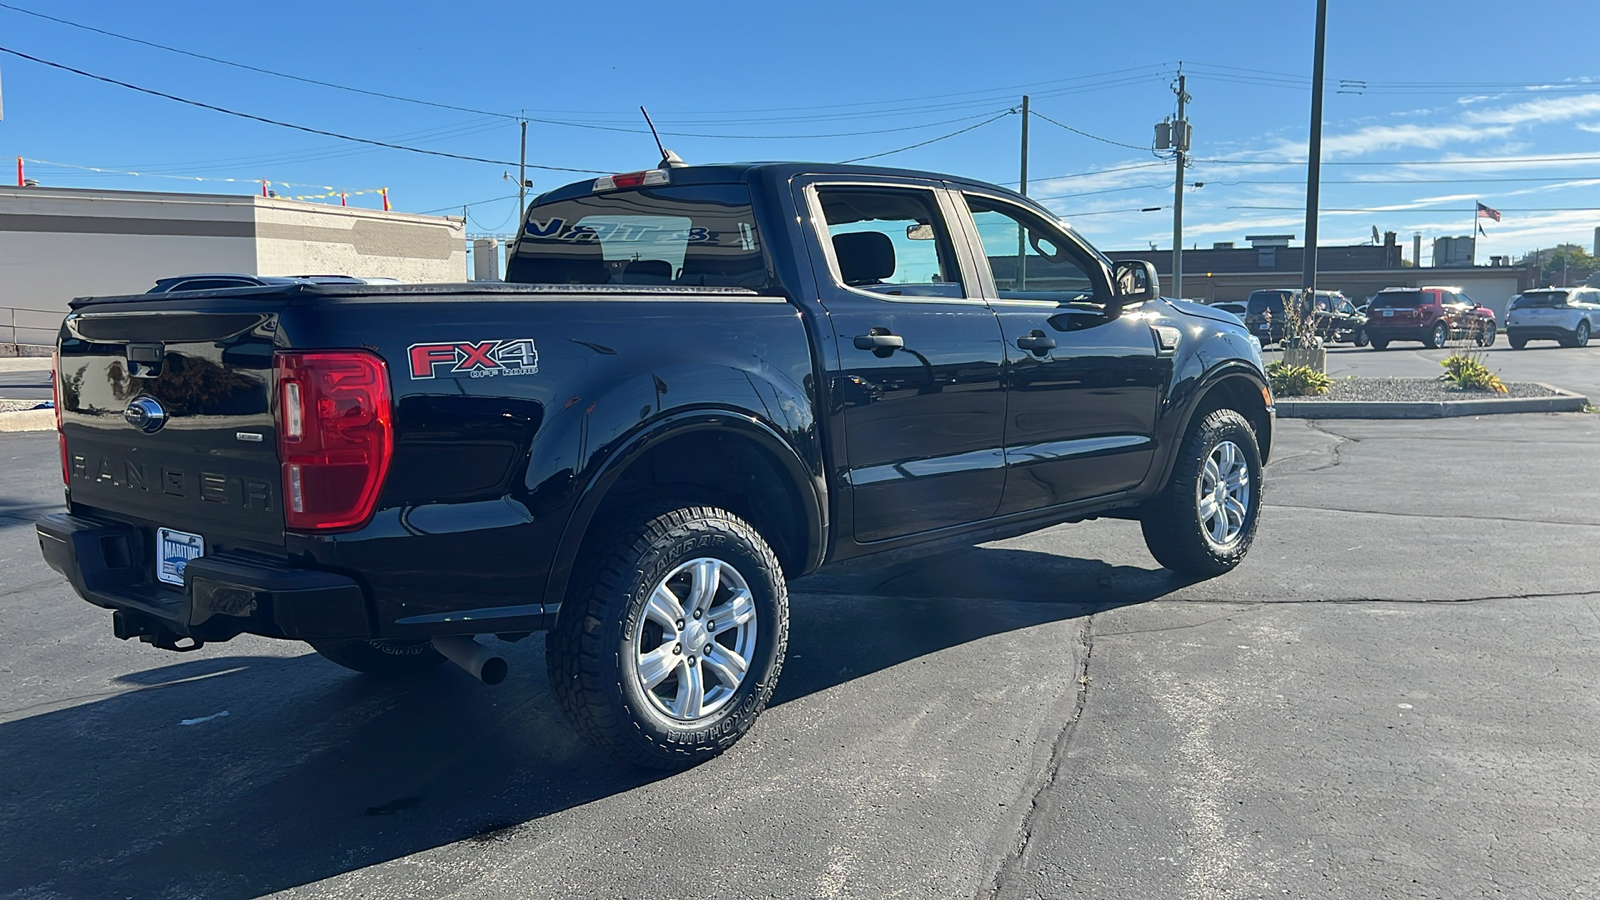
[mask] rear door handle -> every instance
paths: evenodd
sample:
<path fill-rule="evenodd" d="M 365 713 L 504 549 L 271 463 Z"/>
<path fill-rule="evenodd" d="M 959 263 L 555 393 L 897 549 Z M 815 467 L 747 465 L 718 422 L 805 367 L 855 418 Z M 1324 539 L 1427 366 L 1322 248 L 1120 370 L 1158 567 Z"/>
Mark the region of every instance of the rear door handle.
<path fill-rule="evenodd" d="M 902 337 L 889 333 L 887 329 L 879 328 L 874 328 L 870 334 L 858 335 L 852 339 L 856 349 L 873 351 L 886 350 L 895 350 L 904 348 L 904 342 Z"/>
<path fill-rule="evenodd" d="M 1042 355 L 1054 349 L 1057 345 L 1056 340 L 1037 329 L 1028 334 L 1017 338 L 1016 344 L 1019 349 Z"/>

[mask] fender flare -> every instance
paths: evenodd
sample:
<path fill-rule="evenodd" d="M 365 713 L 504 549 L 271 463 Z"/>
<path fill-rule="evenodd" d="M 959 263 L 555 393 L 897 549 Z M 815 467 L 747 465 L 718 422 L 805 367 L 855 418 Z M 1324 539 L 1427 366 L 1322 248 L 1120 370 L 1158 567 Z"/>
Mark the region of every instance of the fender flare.
<path fill-rule="evenodd" d="M 545 619 L 551 627 L 567 592 L 580 547 L 609 491 L 627 468 L 654 447 L 672 438 L 703 430 L 731 431 L 753 441 L 776 462 L 799 497 L 806 529 L 800 573 L 809 572 L 820 566 L 828 537 L 826 488 L 821 473 L 811 473 L 795 449 L 776 429 L 747 410 L 701 408 L 673 411 L 643 424 L 626 438 L 590 478 L 580 494 L 562 532 L 544 590 Z"/>
<path fill-rule="evenodd" d="M 1191 426 L 1195 412 L 1205 406 L 1208 396 L 1224 382 L 1236 378 L 1247 380 L 1259 391 L 1268 390 L 1268 385 L 1262 373 L 1249 364 L 1239 360 L 1229 360 L 1206 372 L 1195 389 L 1192 400 L 1186 405 L 1172 440 L 1173 451 L 1164 462 L 1159 485 L 1166 486 L 1177 458 L 1177 451 Z M 1263 465 L 1267 461 L 1273 437 L 1268 433 L 1260 448 Z M 1273 407 L 1263 401 L 1269 421 L 1273 415 Z"/>

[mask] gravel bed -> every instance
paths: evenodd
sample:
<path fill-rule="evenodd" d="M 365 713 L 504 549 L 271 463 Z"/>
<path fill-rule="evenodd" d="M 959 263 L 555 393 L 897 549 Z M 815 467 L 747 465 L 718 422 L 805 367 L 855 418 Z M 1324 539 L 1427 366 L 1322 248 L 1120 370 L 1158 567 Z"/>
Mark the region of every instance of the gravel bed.
<path fill-rule="evenodd" d="M 1506 382 L 1508 393 L 1502 394 L 1481 390 L 1465 390 L 1436 379 L 1414 378 L 1366 378 L 1349 377 L 1333 379 L 1326 396 L 1284 398 L 1299 401 L 1325 400 L 1336 401 L 1387 401 L 1430 402 L 1511 398 L 1532 398 L 1557 396 L 1556 392 L 1535 383 Z"/>
<path fill-rule="evenodd" d="M 0 413 L 20 411 L 35 409 L 42 404 L 48 403 L 48 401 L 30 400 L 0 400 Z"/>

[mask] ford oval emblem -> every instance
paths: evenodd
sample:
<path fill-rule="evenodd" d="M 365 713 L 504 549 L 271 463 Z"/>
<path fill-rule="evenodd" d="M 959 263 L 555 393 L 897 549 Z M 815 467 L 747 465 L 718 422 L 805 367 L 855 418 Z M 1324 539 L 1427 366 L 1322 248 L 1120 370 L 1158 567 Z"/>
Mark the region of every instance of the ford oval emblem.
<path fill-rule="evenodd" d="M 142 432 L 148 434 L 157 432 L 166 424 L 167 413 L 158 401 L 151 397 L 141 396 L 132 400 L 123 412 L 123 418 L 131 425 Z"/>

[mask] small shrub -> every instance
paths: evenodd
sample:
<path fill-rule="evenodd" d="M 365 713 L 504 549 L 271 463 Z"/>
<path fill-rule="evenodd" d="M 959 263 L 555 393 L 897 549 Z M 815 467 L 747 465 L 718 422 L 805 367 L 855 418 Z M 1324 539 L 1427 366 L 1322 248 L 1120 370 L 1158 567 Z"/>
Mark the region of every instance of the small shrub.
<path fill-rule="evenodd" d="M 1440 362 L 1447 371 L 1441 378 L 1462 389 L 1488 391 L 1496 393 L 1508 393 L 1508 388 L 1496 374 L 1487 368 L 1476 355 L 1468 352 L 1454 353 Z"/>
<path fill-rule="evenodd" d="M 1273 395 L 1284 397 L 1317 396 L 1326 395 L 1332 379 L 1325 373 L 1306 366 L 1290 366 L 1279 360 L 1268 365 L 1266 369 Z"/>

